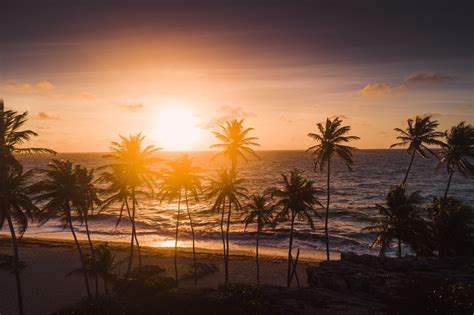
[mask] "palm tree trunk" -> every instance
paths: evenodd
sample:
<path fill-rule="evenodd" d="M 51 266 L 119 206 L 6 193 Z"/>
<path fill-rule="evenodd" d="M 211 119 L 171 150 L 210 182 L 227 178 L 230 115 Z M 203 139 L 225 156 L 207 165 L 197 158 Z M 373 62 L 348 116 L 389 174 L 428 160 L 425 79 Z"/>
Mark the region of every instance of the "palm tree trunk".
<path fill-rule="evenodd" d="M 403 185 L 405 185 L 406 182 L 410 171 L 415 157 L 416 150 L 413 149 L 412 156 L 411 154 L 411 159 L 407 170 L 403 181 L 402 184 Z"/>
<path fill-rule="evenodd" d="M 222 206 L 220 227 L 221 229 L 221 234 L 223 245 L 223 254 L 224 264 L 225 266 L 226 258 L 226 246 L 224 229 L 223 224 L 224 224 L 225 206 L 226 202 L 225 201 L 225 197 L 224 197 Z"/>
<path fill-rule="evenodd" d="M 453 174 L 454 173 L 453 170 L 450 170 L 450 174 L 448 180 L 447 186 L 445 190 L 443 201 L 442 209 L 445 210 L 446 201 L 448 194 L 448 193 L 450 186 Z"/>
<path fill-rule="evenodd" d="M 85 269 L 84 258 L 83 253 L 79 243 L 73 226 L 72 219 L 70 214 L 70 210 L 68 210 L 68 216 L 67 214 L 70 229 L 73 236 L 76 247 L 80 257 L 83 272 L 85 281 L 88 298 L 91 299 L 92 295 L 91 295 L 88 277 L 86 267 Z"/>
<path fill-rule="evenodd" d="M 15 261 L 14 262 L 14 272 L 16 281 L 17 291 L 18 313 L 21 315 L 25 314 L 24 313 L 23 306 L 23 298 L 21 281 L 19 267 L 18 265 L 20 260 L 19 259 L 19 254 L 18 250 L 16 234 L 14 228 L 13 223 L 11 219 L 10 212 L 5 208 L 6 216 L 11 235 Z"/>
<path fill-rule="evenodd" d="M 195 242 L 195 238 L 193 224 L 189 208 L 188 195 L 187 190 L 185 190 L 185 194 L 187 211 L 190 223 L 191 230 L 192 234 L 192 238 L 193 254 L 194 275 L 194 282 L 197 283 L 197 266 L 196 261 Z"/>
<path fill-rule="evenodd" d="M 87 209 L 84 214 L 84 220 L 86 229 L 87 239 L 88 237 L 88 242 L 90 249 L 91 255 L 93 262 L 95 271 L 97 271 L 96 268 L 97 263 L 94 251 L 93 244 L 91 240 L 90 233 L 88 225 L 88 213 Z M 96 298 L 98 298 L 99 294 L 99 281 L 97 273 L 95 275 L 95 288 Z"/>
<path fill-rule="evenodd" d="M 257 282 L 259 286 L 260 284 L 260 278 L 259 261 L 259 238 L 260 234 L 261 226 L 260 222 L 258 222 L 257 232 L 256 241 L 256 259 L 257 277 Z"/>
<path fill-rule="evenodd" d="M 136 223 L 135 219 L 136 213 L 136 207 L 137 203 L 135 195 L 135 191 L 133 189 L 132 202 L 132 215 L 133 221 L 132 219 L 133 231 L 134 236 L 137 246 L 138 255 L 139 271 L 141 271 L 142 267 L 142 260 L 140 248 L 137 235 Z"/>
<path fill-rule="evenodd" d="M 126 202 L 126 205 L 129 215 L 132 226 L 131 239 L 130 248 L 129 261 L 128 263 L 126 275 L 129 275 L 130 273 L 133 262 L 134 250 L 134 242 L 135 232 L 134 215 L 130 211 L 128 203 L 128 199 Z M 133 202 L 133 196 L 132 197 L 132 204 Z M 132 207 L 133 209 L 133 204 Z M 133 195 L 133 191 L 132 194 Z"/>
<path fill-rule="evenodd" d="M 294 223 L 296 215 L 292 210 L 292 215 L 290 233 L 289 247 L 288 256 L 288 262 L 287 281 L 287 287 L 289 288 L 291 285 L 291 276 L 292 256 L 292 247 L 293 241 Z"/>
<path fill-rule="evenodd" d="M 225 270 L 225 275 L 226 283 L 228 283 L 228 278 L 229 260 L 229 236 L 230 222 L 231 214 L 232 204 L 233 203 L 229 202 L 229 208 L 227 220 L 226 235 L 226 251 Z"/>
<path fill-rule="evenodd" d="M 398 238 L 398 257 L 401 258 L 402 256 L 401 243 L 401 239 L 399 235 Z"/>
<path fill-rule="evenodd" d="M 330 201 L 330 164 L 331 161 L 329 157 L 328 161 L 328 165 L 327 186 L 327 203 L 325 217 L 325 229 L 326 247 L 327 259 L 328 261 L 330 260 L 329 241 L 328 224 L 328 220 Z"/>
<path fill-rule="evenodd" d="M 109 294 L 108 285 L 108 279 L 107 275 L 104 275 L 103 279 L 104 285 L 104 289 L 107 296 Z"/>
<path fill-rule="evenodd" d="M 180 208 L 181 196 L 181 192 L 179 192 L 178 204 L 177 219 L 176 224 L 175 243 L 175 255 L 174 259 L 175 271 L 175 275 L 176 287 L 177 289 L 179 284 L 178 279 L 178 274 L 177 255 L 177 248 L 178 240 L 179 224 Z"/>

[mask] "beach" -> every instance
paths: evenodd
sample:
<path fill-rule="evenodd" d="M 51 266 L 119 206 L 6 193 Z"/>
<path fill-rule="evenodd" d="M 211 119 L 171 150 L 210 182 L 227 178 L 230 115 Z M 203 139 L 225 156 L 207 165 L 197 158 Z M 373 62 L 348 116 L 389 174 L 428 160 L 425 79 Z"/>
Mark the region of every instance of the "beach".
<path fill-rule="evenodd" d="M 20 255 L 28 267 L 21 272 L 25 305 L 25 314 L 49 314 L 62 308 L 77 302 L 86 295 L 84 280 L 81 275 L 65 276 L 80 265 L 77 252 L 72 241 L 25 238 L 20 243 Z M 197 259 L 198 263 L 215 264 L 219 270 L 215 273 L 202 277 L 195 285 L 193 279 L 189 279 L 180 281 L 180 288 L 214 288 L 224 282 L 224 268 L 222 256 L 218 251 L 198 250 Z M 231 250 L 229 269 L 229 282 L 235 282 L 256 283 L 256 274 L 255 257 L 241 253 L 235 253 Z M 286 282 L 287 261 L 283 257 L 261 256 L 260 261 L 261 283 L 276 286 L 284 286 Z M 165 269 L 164 276 L 174 277 L 174 251 L 170 248 L 162 248 L 142 247 L 143 265 L 158 265 Z M 0 271 L 0 314 L 5 315 L 15 314 L 16 306 L 16 293 L 14 276 L 5 271 Z M 192 251 L 186 248 L 179 250 L 178 259 L 178 265 L 181 275 L 190 270 L 192 262 Z M 301 286 L 307 286 L 306 268 L 318 264 L 317 260 L 300 260 L 297 270 Z M 113 243 L 109 243 L 118 260 L 126 258 L 129 253 L 129 246 L 125 243 Z M 8 238 L 0 237 L 0 254 L 11 254 L 12 249 Z M 127 267 L 125 262 L 118 267 L 118 271 L 123 273 Z M 82 242 L 84 251 L 87 252 L 86 244 Z"/>

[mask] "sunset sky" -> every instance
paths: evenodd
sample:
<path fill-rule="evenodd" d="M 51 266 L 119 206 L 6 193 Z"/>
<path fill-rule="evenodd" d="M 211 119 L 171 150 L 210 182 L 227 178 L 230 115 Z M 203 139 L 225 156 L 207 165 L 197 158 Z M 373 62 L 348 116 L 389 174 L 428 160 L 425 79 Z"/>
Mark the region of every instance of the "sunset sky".
<path fill-rule="evenodd" d="M 417 114 L 432 114 L 445 129 L 462 120 L 473 122 L 473 86 L 474 80 L 472 7 L 463 2 L 408 2 L 352 1 L 34 1 L 0 1 L 0 95 L 7 108 L 30 112 L 29 126 L 41 135 L 32 144 L 50 147 L 60 152 L 106 151 L 110 142 L 119 136 L 142 131 L 150 142 L 167 150 L 207 150 L 213 141 L 210 131 L 229 118 L 245 118 L 246 125 L 254 127 L 262 149 L 306 149 L 312 142 L 305 134 L 314 131 L 316 122 L 338 115 L 353 127 L 353 133 L 361 137 L 356 145 L 360 148 L 387 148 L 395 139 L 394 127 L 405 127 L 406 119 Z"/>

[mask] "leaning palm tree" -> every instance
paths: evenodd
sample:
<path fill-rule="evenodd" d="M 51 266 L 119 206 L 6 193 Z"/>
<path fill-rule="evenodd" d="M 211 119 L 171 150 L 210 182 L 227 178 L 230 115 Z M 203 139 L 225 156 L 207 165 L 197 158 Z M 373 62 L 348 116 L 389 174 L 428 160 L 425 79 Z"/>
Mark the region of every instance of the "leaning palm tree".
<path fill-rule="evenodd" d="M 149 167 L 160 160 L 155 154 L 161 148 L 156 148 L 152 145 L 143 147 L 144 136 L 140 133 L 136 135 L 127 137 L 120 136 L 121 142 L 111 142 L 111 153 L 104 156 L 113 162 L 100 168 L 106 169 L 110 172 L 119 172 L 119 179 L 124 181 L 126 189 L 130 194 L 130 200 L 132 207 L 130 216 L 132 228 L 131 237 L 131 246 L 129 263 L 127 269 L 127 273 L 130 272 L 133 261 L 133 246 L 134 240 L 137 240 L 135 219 L 136 215 L 137 197 L 140 187 L 144 186 L 148 187 L 148 190 L 154 193 L 155 178 L 156 173 Z M 141 257 L 139 252 L 139 268 L 141 268 Z"/>
<path fill-rule="evenodd" d="M 214 180 L 211 180 L 208 190 L 208 198 L 215 199 L 213 203 L 212 210 L 221 214 L 220 224 L 224 256 L 225 278 L 226 283 L 228 283 L 228 268 L 229 246 L 229 235 L 231 215 L 233 205 L 236 210 L 241 210 L 242 208 L 241 200 L 246 199 L 248 190 L 242 186 L 244 179 L 237 178 L 237 173 L 232 169 L 220 169 L 218 172 L 218 178 Z M 227 216 L 226 229 L 224 233 L 224 224 L 226 207 L 227 205 Z"/>
<path fill-rule="evenodd" d="M 275 218 L 275 222 L 286 222 L 291 221 L 289 242 L 288 259 L 287 287 L 291 287 L 292 274 L 291 270 L 293 264 L 292 251 L 295 219 L 306 221 L 313 230 L 314 226 L 313 216 L 318 216 L 314 207 L 318 205 L 323 207 L 316 197 L 318 190 L 314 187 L 314 183 L 304 178 L 301 171 L 295 169 L 290 172 L 290 177 L 282 173 L 282 187 L 271 189 L 272 198 L 276 198 L 277 200 L 276 206 L 278 209 Z"/>
<path fill-rule="evenodd" d="M 443 143 L 436 138 L 443 136 L 443 133 L 435 130 L 439 125 L 438 120 L 432 120 L 432 117 L 428 115 L 423 117 L 416 116 L 415 120 L 409 118 L 407 121 L 408 127 L 404 130 L 397 128 L 393 129 L 401 134 L 396 138 L 399 142 L 391 145 L 390 148 L 408 146 L 407 151 L 411 156 L 409 164 L 403 180 L 402 185 L 406 183 L 410 171 L 415 157 L 416 152 L 426 159 L 430 157 L 427 153 L 434 154 L 429 146 L 437 145 L 438 146 Z"/>
<path fill-rule="evenodd" d="M 397 254 L 400 259 L 402 256 L 402 241 L 411 242 L 416 242 L 415 234 L 421 229 L 419 227 L 425 225 L 420 215 L 420 205 L 422 201 L 421 194 L 417 191 L 407 195 L 406 186 L 402 185 L 398 185 L 391 188 L 386 198 L 386 206 L 376 205 L 381 217 L 374 220 L 373 225 L 363 229 L 364 232 L 376 232 L 376 237 L 371 246 L 371 250 L 380 247 L 379 255 L 383 256 L 390 247 L 393 241 L 397 240 L 398 249 Z"/>
<path fill-rule="evenodd" d="M 178 286 L 177 248 L 178 240 L 180 216 L 180 210 L 183 193 L 185 201 L 192 234 L 193 251 L 194 273 L 195 282 L 197 279 L 197 273 L 195 247 L 195 242 L 194 229 L 191 216 L 188 198 L 190 194 L 197 201 L 201 188 L 201 177 L 197 174 L 198 169 L 192 165 L 192 160 L 186 155 L 180 155 L 178 158 L 167 163 L 168 167 L 162 172 L 162 180 L 159 186 L 161 197 L 160 203 L 165 199 L 170 203 L 177 200 L 177 214 L 175 240 L 175 276 L 176 286 Z"/>
<path fill-rule="evenodd" d="M 95 184 L 94 169 L 88 169 L 77 164 L 74 169 L 77 179 L 77 186 L 79 197 L 76 199 L 78 203 L 74 205 L 81 215 L 86 229 L 86 233 L 90 250 L 90 254 L 94 265 L 96 262 L 94 247 L 91 239 L 89 227 L 89 214 L 93 215 L 93 208 L 101 206 L 101 201 L 98 196 L 99 190 Z M 95 279 L 95 284 L 96 298 L 99 294 L 99 286 L 98 277 L 96 274 Z"/>
<path fill-rule="evenodd" d="M 439 161 L 439 167 L 445 164 L 449 175 L 448 181 L 444 195 L 444 199 L 447 198 L 452 178 L 455 171 L 456 171 L 465 176 L 470 175 L 474 175 L 474 165 L 471 163 L 474 158 L 474 129 L 471 125 L 461 121 L 457 126 L 452 127 L 449 133 L 446 131 L 446 143 L 442 142 L 441 145 L 441 150 L 437 154 Z"/>
<path fill-rule="evenodd" d="M 222 150 L 215 156 L 224 155 L 230 160 L 232 170 L 236 171 L 238 159 L 240 157 L 247 161 L 246 153 L 259 158 L 251 147 L 260 146 L 255 141 L 259 139 L 255 137 L 248 137 L 248 134 L 255 128 L 244 128 L 243 124 L 244 120 L 233 119 L 229 122 L 227 120 L 225 125 L 221 125 L 222 132 L 213 131 L 213 134 L 221 143 L 214 144 L 210 147 Z"/>
<path fill-rule="evenodd" d="M 261 232 L 264 226 L 268 224 L 272 224 L 273 220 L 272 216 L 274 211 L 276 207 L 274 204 L 269 204 L 266 197 L 262 195 L 251 195 L 251 201 L 248 205 L 249 210 L 243 221 L 245 224 L 245 230 L 249 224 L 255 223 L 257 224 L 256 235 L 256 259 L 257 281 L 258 285 L 260 285 L 260 279 L 259 256 L 259 240 Z"/>
<path fill-rule="evenodd" d="M 17 286 L 17 293 L 19 312 L 21 314 L 23 313 L 22 290 L 20 275 L 19 271 L 21 263 L 19 257 L 17 244 L 17 240 L 21 239 L 28 226 L 28 221 L 33 219 L 33 216 L 38 213 L 39 209 L 33 204 L 28 192 L 28 182 L 31 180 L 32 170 L 25 173 L 19 173 L 10 169 L 6 181 L 4 182 L 8 188 L 5 195 L 0 195 L 2 201 L 2 205 L 0 208 L 0 229 L 1 231 L 6 220 L 8 225 L 12 239 L 14 255 L 13 268 L 13 272 L 15 275 Z"/>
<path fill-rule="evenodd" d="M 33 137 L 38 135 L 34 131 L 21 129 L 27 121 L 28 114 L 25 112 L 21 114 L 15 111 L 4 109 L 4 102 L 0 98 L 0 207 L 5 218 L 11 218 L 9 200 L 5 197 L 9 195 L 8 179 L 15 174 L 11 173 L 16 171 L 16 175 L 21 176 L 22 172 L 22 165 L 16 158 L 15 154 L 46 153 L 50 153 L 54 154 L 55 152 L 51 150 L 42 148 L 26 148 L 22 146 Z M 17 285 L 17 294 L 19 314 L 23 314 L 23 307 L 21 291 L 21 286 L 18 264 L 15 264 L 14 269 Z M 17 238 L 14 229 L 10 229 L 11 236 L 14 254 L 14 259 L 19 262 L 20 261 L 17 243 Z"/>
<path fill-rule="evenodd" d="M 341 126 L 342 122 L 337 116 L 333 121 L 327 118 L 324 126 L 322 122 L 317 124 L 319 133 L 309 133 L 308 136 L 314 139 L 317 143 L 317 144 L 307 149 L 312 154 L 315 172 L 319 167 L 319 171 L 322 172 L 327 164 L 327 194 L 325 220 L 325 228 L 326 248 L 327 260 L 330 260 L 328 222 L 329 209 L 330 203 L 330 186 L 331 164 L 331 158 L 335 156 L 341 159 L 348 169 L 352 170 L 353 161 L 352 152 L 356 148 L 342 144 L 347 143 L 353 140 L 358 140 L 359 137 L 346 135 L 351 131 L 351 126 Z"/>
<path fill-rule="evenodd" d="M 63 160 L 52 160 L 46 169 L 38 170 L 46 177 L 31 186 L 31 191 L 35 194 L 34 198 L 38 203 L 43 204 L 42 211 L 43 215 L 42 220 L 42 224 L 52 218 L 59 218 L 63 224 L 63 229 L 69 228 L 73 237 L 79 256 L 84 275 L 87 293 L 90 299 L 91 295 L 88 277 L 86 271 L 85 258 L 74 228 L 73 219 L 74 214 L 82 222 L 84 218 L 81 211 L 82 209 L 77 206 L 83 203 L 82 196 L 79 188 L 77 172 L 72 162 Z"/>

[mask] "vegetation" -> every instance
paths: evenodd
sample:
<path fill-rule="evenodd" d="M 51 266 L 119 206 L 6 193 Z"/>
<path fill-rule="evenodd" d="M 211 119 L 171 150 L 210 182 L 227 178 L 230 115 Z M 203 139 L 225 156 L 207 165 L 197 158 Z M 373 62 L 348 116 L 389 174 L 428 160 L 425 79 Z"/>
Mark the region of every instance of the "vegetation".
<path fill-rule="evenodd" d="M 390 148 L 404 146 L 408 146 L 407 151 L 411 156 L 409 165 L 401 185 L 405 185 L 415 157 L 416 152 L 426 159 L 429 158 L 428 153 L 433 154 L 434 153 L 429 146 L 437 145 L 438 146 L 443 144 L 438 138 L 442 137 L 443 133 L 435 130 L 439 124 L 437 120 L 432 120 L 432 117 L 428 115 L 423 117 L 419 116 L 416 116 L 415 120 L 409 118 L 407 121 L 408 127 L 404 130 L 397 128 L 393 129 L 401 134 L 396 138 L 399 142 L 392 144 Z"/>
<path fill-rule="evenodd" d="M 318 205 L 323 206 L 316 198 L 317 191 L 312 181 L 306 180 L 302 175 L 301 171 L 296 169 L 291 171 L 289 176 L 282 174 L 282 188 L 273 188 L 271 191 L 272 197 L 277 199 L 276 206 L 278 210 L 275 216 L 275 222 L 291 222 L 290 229 L 289 247 L 288 254 L 287 287 L 291 287 L 292 275 L 292 268 L 296 262 L 293 261 L 292 250 L 295 219 L 300 219 L 308 223 L 313 230 L 314 228 L 313 216 L 318 216 L 313 206 Z"/>
<path fill-rule="evenodd" d="M 330 200 L 330 192 L 331 158 L 335 156 L 341 159 L 350 171 L 353 164 L 352 152 L 355 148 L 344 144 L 360 138 L 356 136 L 350 136 L 346 135 L 351 131 L 351 126 L 341 126 L 342 122 L 337 116 L 334 120 L 327 119 L 324 126 L 322 122 L 317 124 L 318 129 L 318 133 L 310 133 L 307 135 L 317 142 L 317 144 L 307 149 L 312 154 L 314 165 L 314 171 L 318 170 L 322 172 L 327 164 L 327 194 L 325 220 L 325 226 L 326 248 L 327 260 L 330 260 L 329 238 L 328 223 Z"/>

